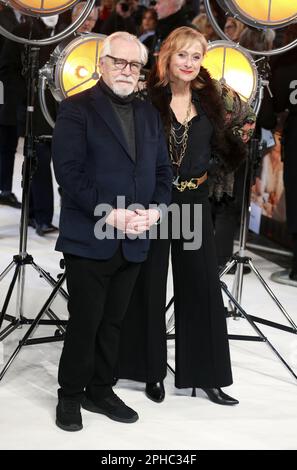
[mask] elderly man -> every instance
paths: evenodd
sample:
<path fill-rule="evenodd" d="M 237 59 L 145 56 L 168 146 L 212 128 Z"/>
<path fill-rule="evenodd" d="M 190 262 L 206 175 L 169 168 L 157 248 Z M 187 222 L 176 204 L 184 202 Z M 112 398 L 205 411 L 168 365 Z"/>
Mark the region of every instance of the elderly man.
<path fill-rule="evenodd" d="M 94 28 L 98 18 L 98 8 L 94 7 L 89 15 L 85 21 L 80 27 L 77 31 L 78 33 L 92 32 Z M 72 18 L 72 23 L 79 17 L 84 7 L 85 7 L 87 3 L 86 1 L 78 3 L 73 9 L 72 12 L 71 20 Z"/>
<path fill-rule="evenodd" d="M 55 249 L 64 253 L 69 301 L 70 317 L 59 367 L 59 383 L 56 425 L 65 430 L 73 432 L 82 428 L 80 405 L 90 411 L 103 414 L 116 421 L 129 423 L 138 420 L 138 414 L 126 405 L 112 390 L 113 374 L 117 358 L 121 325 L 142 262 L 146 259 L 149 246 L 148 229 L 158 221 L 160 215 L 159 204 L 169 204 L 172 172 L 159 115 L 149 103 L 136 99 L 134 93 L 141 70 L 147 59 L 147 51 L 137 38 L 126 32 L 117 32 L 105 39 L 100 57 L 101 80 L 92 88 L 68 99 L 61 104 L 53 141 L 53 161 L 57 180 L 63 190 L 60 224 L 60 235 Z M 115 230 L 116 236 L 112 238 L 99 236 L 95 228 L 99 222 L 93 213 L 100 214 L 100 204 L 111 205 L 103 222 L 107 228 Z M 118 195 L 125 199 L 121 207 L 117 206 Z"/>

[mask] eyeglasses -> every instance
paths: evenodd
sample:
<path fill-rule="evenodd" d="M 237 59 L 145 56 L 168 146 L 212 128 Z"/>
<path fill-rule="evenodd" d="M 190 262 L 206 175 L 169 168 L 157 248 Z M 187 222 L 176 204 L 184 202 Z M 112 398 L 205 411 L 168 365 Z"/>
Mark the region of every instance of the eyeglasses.
<path fill-rule="evenodd" d="M 124 59 L 114 57 L 110 55 L 106 55 L 105 57 L 112 59 L 114 68 L 118 70 L 123 70 L 129 65 L 131 73 L 136 74 L 140 73 L 141 70 L 143 65 L 139 62 L 133 61 L 130 62 Z"/>

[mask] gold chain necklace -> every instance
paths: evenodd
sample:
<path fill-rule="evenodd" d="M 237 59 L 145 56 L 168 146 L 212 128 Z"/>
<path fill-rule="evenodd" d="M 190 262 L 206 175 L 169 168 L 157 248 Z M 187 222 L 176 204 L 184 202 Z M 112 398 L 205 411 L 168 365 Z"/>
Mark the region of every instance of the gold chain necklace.
<path fill-rule="evenodd" d="M 178 128 L 174 128 L 173 122 L 171 125 L 169 137 L 169 153 L 172 164 L 176 166 L 178 172 L 186 152 L 187 145 L 189 134 L 189 126 L 190 128 L 189 120 L 191 112 L 192 104 L 192 97 L 190 97 L 186 116 L 182 124 Z M 184 131 L 180 137 L 178 137 L 177 132 L 184 126 Z M 181 147 L 179 155 L 178 152 L 178 147 Z"/>

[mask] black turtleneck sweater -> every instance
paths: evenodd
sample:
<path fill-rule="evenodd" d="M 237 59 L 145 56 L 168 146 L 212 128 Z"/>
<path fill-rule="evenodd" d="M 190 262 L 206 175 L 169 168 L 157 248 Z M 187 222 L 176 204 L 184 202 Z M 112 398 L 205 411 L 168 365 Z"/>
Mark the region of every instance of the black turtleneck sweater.
<path fill-rule="evenodd" d="M 100 87 L 105 94 L 109 99 L 122 128 L 128 147 L 131 156 L 134 161 L 136 161 L 136 152 L 135 133 L 134 114 L 132 102 L 135 97 L 134 93 L 124 97 L 118 95 L 114 93 L 110 87 L 108 87 L 101 77 L 99 83 Z"/>

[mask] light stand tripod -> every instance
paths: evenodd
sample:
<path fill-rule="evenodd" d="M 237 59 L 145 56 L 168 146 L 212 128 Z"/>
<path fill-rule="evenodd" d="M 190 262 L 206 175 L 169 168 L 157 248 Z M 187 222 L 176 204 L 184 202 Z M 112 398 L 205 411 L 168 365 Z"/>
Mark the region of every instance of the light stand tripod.
<path fill-rule="evenodd" d="M 64 299 L 68 300 L 68 294 L 61 288 L 66 274 L 62 275 L 58 282 L 47 272 L 35 263 L 32 256 L 27 253 L 27 240 L 29 208 L 30 186 L 32 176 L 32 172 L 35 162 L 35 144 L 37 140 L 33 134 L 33 119 L 35 92 L 38 75 L 38 66 L 39 48 L 35 47 L 27 46 L 27 61 L 28 81 L 27 102 L 26 125 L 24 152 L 24 158 L 22 180 L 22 203 L 20 229 L 19 253 L 13 257 L 13 260 L 0 275 L 0 282 L 14 267 L 15 269 L 12 280 L 9 286 L 0 315 L 0 329 L 5 319 L 11 323 L 0 332 L 0 341 L 4 339 L 16 329 L 24 325 L 32 325 L 0 373 L 0 380 L 2 379 L 8 368 L 22 347 L 27 344 L 39 343 L 51 341 L 58 341 L 62 339 L 65 332 L 65 326 L 68 321 L 60 320 L 51 309 L 51 304 L 57 294 L 60 293 Z M 36 272 L 54 289 L 49 298 L 45 303 L 38 315 L 34 320 L 25 317 L 23 311 L 23 306 L 25 283 L 25 276 L 28 265 L 33 267 Z M 33 340 L 27 340 L 38 324 L 57 325 L 59 334 L 52 337 L 40 338 Z M 16 311 L 15 316 L 7 315 L 7 311 L 11 297 L 15 287 L 17 287 L 16 298 Z M 48 316 L 50 320 L 40 320 L 44 313 Z"/>
<path fill-rule="evenodd" d="M 80 28 L 95 6 L 95 0 L 87 0 L 76 20 L 71 23 L 64 31 L 49 36 L 42 39 L 32 39 L 33 25 L 33 19 L 37 17 L 42 18 L 50 13 L 60 14 L 64 11 L 73 7 L 73 2 L 64 2 L 60 6 L 58 1 L 55 9 L 41 1 L 40 9 L 35 5 L 22 5 L 22 12 L 30 17 L 32 27 L 28 38 L 18 36 L 8 31 L 0 24 L 0 34 L 7 39 L 27 46 L 28 91 L 27 96 L 26 129 L 23 170 L 23 183 L 22 206 L 20 229 L 19 253 L 13 257 L 13 261 L 8 265 L 0 275 L 0 283 L 13 268 L 16 268 L 8 289 L 0 315 L 0 330 L 4 320 L 11 323 L 0 332 L 0 341 L 12 333 L 15 329 L 24 325 L 31 325 L 27 332 L 0 373 L 0 381 L 24 344 L 25 345 L 53 341 L 62 341 L 65 331 L 66 321 L 59 320 L 51 308 L 52 303 L 58 293 L 67 301 L 69 296 L 62 287 L 66 275 L 60 273 L 58 282 L 47 272 L 35 263 L 32 256 L 27 253 L 27 240 L 30 184 L 35 156 L 35 143 L 42 140 L 34 138 L 33 131 L 33 121 L 35 90 L 37 86 L 38 70 L 39 46 L 49 46 L 63 40 Z M 31 265 L 37 273 L 54 289 L 35 319 L 27 319 L 23 313 L 23 307 L 26 266 Z M 28 339 L 39 324 L 50 325 L 56 325 L 58 329 L 55 335 L 46 338 Z M 15 287 L 17 287 L 16 300 L 16 311 L 15 316 L 8 315 L 7 310 Z M 9 1 L 4 2 L 14 9 L 14 3 Z M 50 320 L 42 320 L 43 315 L 47 315 Z"/>
<path fill-rule="evenodd" d="M 245 318 L 254 329 L 259 337 L 250 336 L 229 335 L 230 339 L 253 341 L 263 341 L 267 343 L 293 376 L 297 380 L 297 376 L 290 367 L 255 324 L 258 323 L 285 331 L 290 333 L 297 334 L 297 327 L 293 320 L 282 305 L 255 266 L 250 257 L 246 255 L 246 242 L 248 229 L 251 188 L 253 177 L 253 169 L 259 150 L 259 139 L 252 139 L 249 148 L 249 157 L 246 163 L 245 171 L 243 199 L 241 217 L 239 244 L 239 251 L 233 255 L 227 264 L 220 272 L 220 278 L 236 265 L 236 273 L 231 295 L 225 283 L 221 282 L 221 287 L 229 299 L 229 301 L 235 308 L 227 315 L 233 318 Z M 247 314 L 240 305 L 242 296 L 243 282 L 243 269 L 244 265 L 249 266 L 274 302 L 290 324 L 291 327 L 274 322 L 255 316 Z"/>

